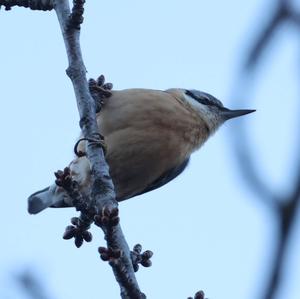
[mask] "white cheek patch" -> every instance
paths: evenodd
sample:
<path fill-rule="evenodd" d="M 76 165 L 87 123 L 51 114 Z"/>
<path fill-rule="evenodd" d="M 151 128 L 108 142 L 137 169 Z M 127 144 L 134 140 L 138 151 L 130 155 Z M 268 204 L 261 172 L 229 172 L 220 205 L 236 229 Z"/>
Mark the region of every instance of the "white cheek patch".
<path fill-rule="evenodd" d="M 195 100 L 195 99 L 187 94 L 184 94 L 185 99 L 190 105 L 191 106 L 197 111 L 204 115 L 209 114 L 211 114 L 211 112 L 207 105 L 204 105 Z"/>
<path fill-rule="evenodd" d="M 215 112 L 208 106 L 200 103 L 193 98 L 187 94 L 183 94 L 186 101 L 192 108 L 198 112 L 200 117 L 204 120 L 210 129 L 211 132 L 214 132 L 219 126 L 222 122 L 222 121 L 219 115 Z"/>

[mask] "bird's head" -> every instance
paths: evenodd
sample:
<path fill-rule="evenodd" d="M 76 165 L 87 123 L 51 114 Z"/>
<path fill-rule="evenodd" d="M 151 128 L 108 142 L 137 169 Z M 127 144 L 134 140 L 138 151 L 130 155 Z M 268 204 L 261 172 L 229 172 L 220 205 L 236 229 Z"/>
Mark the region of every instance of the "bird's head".
<path fill-rule="evenodd" d="M 227 120 L 254 112 L 255 110 L 246 109 L 238 110 L 231 110 L 223 106 L 222 102 L 217 99 L 211 95 L 207 93 L 201 91 L 195 90 L 183 90 L 184 96 L 185 101 L 189 103 L 192 107 L 194 109 L 198 112 L 200 117 L 205 121 L 209 128 L 211 133 L 213 132 L 222 124 Z"/>

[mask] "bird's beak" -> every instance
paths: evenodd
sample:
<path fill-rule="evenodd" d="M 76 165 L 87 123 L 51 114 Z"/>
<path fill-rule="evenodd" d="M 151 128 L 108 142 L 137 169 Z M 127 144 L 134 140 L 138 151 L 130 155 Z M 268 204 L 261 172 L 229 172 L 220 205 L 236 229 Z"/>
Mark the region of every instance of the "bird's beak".
<path fill-rule="evenodd" d="M 238 110 L 231 110 L 226 108 L 222 111 L 222 115 L 225 120 L 228 120 L 237 117 L 245 115 L 257 111 L 255 110 L 248 109 Z"/>

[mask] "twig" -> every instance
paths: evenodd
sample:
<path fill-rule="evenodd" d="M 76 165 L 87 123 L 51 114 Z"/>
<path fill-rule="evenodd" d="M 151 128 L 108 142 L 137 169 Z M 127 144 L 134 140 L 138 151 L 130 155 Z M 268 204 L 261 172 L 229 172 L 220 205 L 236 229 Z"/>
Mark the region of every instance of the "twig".
<path fill-rule="evenodd" d="M 69 17 L 69 25 L 71 28 L 80 29 L 80 25 L 83 23 L 83 19 L 84 7 L 85 0 L 73 0 L 73 5 L 72 12 Z"/>
<path fill-rule="evenodd" d="M 140 264 L 145 267 L 149 267 L 152 265 L 151 258 L 153 256 L 153 252 L 149 250 L 146 250 L 146 251 L 142 253 L 142 247 L 140 244 L 136 244 L 133 248 L 133 251 L 131 251 L 131 257 L 135 272 L 137 272 L 139 268 L 139 264 Z"/>
<path fill-rule="evenodd" d="M 79 31 L 76 27 L 72 27 L 69 22 L 70 10 L 69 4 L 67 0 L 55 0 L 54 5 L 63 35 L 69 62 L 67 73 L 73 84 L 79 112 L 80 116 L 80 125 L 85 138 L 94 140 L 98 138 L 98 128 L 96 120 L 96 109 L 94 101 L 90 94 L 86 78 L 86 70 L 82 58 L 79 40 Z M 134 271 L 130 256 L 130 252 L 119 223 L 111 229 L 105 225 L 101 226 L 104 232 L 107 243 L 109 248 L 118 249 L 122 251 L 122 256 L 113 263 L 110 263 L 116 278 L 120 286 L 122 298 L 145 298 L 145 296 L 140 290 L 134 274 Z M 93 181 L 92 188 L 91 197 L 95 203 L 99 214 L 104 210 L 112 211 L 118 207 L 117 201 L 115 199 L 115 193 L 113 184 L 109 174 L 109 168 L 105 160 L 103 151 L 101 145 L 100 147 L 94 142 L 87 141 L 86 153 L 91 165 L 91 169 Z"/>
<path fill-rule="evenodd" d="M 14 6 L 18 6 L 32 9 L 33 10 L 40 10 L 45 11 L 54 9 L 53 8 L 53 1 L 51 0 L 0 0 L 0 9 L 2 5 L 5 7 L 5 10 L 9 10 Z"/>
<path fill-rule="evenodd" d="M 95 140 L 101 141 L 99 137 L 96 119 L 95 106 L 94 102 L 89 92 L 86 76 L 86 70 L 82 58 L 79 40 L 80 31 L 69 26 L 69 21 L 70 9 L 67 0 L 60 1 L 56 0 L 55 3 L 55 8 L 61 28 L 65 44 L 69 62 L 67 73 L 73 84 L 74 89 L 80 116 L 80 124 L 84 137 L 94 142 L 87 141 L 87 155 L 91 165 L 91 169 L 94 180 L 92 188 L 92 197 L 96 198 L 99 210 L 106 206 L 117 207 L 117 203 L 115 199 L 115 194 L 113 184 L 109 174 L 109 169 L 107 163 L 105 162 L 104 155 L 102 148 L 98 146 Z"/>
<path fill-rule="evenodd" d="M 202 291 L 198 291 L 194 296 L 193 298 L 191 297 L 186 298 L 188 299 L 205 299 L 205 293 Z"/>

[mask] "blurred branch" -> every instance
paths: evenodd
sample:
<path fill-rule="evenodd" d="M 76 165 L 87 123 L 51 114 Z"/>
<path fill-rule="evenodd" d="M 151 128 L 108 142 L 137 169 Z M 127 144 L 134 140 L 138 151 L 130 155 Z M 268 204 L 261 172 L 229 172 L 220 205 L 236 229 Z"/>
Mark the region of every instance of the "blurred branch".
<path fill-rule="evenodd" d="M 256 66 L 260 57 L 261 57 L 263 52 L 270 42 L 276 31 L 282 23 L 284 21 L 290 17 L 290 0 L 277 0 L 276 8 L 267 25 L 263 29 L 257 39 L 253 44 L 246 59 L 244 69 L 251 72 L 251 68 Z"/>
<path fill-rule="evenodd" d="M 247 131 L 243 122 L 237 129 L 233 142 L 234 155 L 238 163 L 239 168 L 249 186 L 256 192 L 257 198 L 266 204 L 276 217 L 278 226 L 277 228 L 278 236 L 278 241 L 274 249 L 274 260 L 268 277 L 266 286 L 262 298 L 265 299 L 274 299 L 282 281 L 282 275 L 291 234 L 300 205 L 300 158 L 297 162 L 297 170 L 295 183 L 292 191 L 286 196 L 280 196 L 273 192 L 271 187 L 269 186 L 265 177 L 262 177 L 254 159 L 253 150 Z M 300 34 L 300 18 L 299 14 L 293 11 L 290 0 L 277 0 L 275 11 L 269 21 L 263 29 L 254 43 L 250 47 L 249 51 L 235 85 L 239 87 L 234 90 L 234 99 L 244 98 L 250 94 L 252 80 L 256 73 L 254 72 L 261 61 L 264 51 L 280 27 L 287 21 L 295 25 Z"/>
<path fill-rule="evenodd" d="M 21 274 L 17 276 L 17 280 L 18 282 L 25 291 L 28 296 L 32 299 L 47 299 L 51 298 L 47 295 L 47 292 L 44 286 L 38 278 L 34 275 L 32 271 L 27 270 L 27 271 L 22 272 Z"/>

